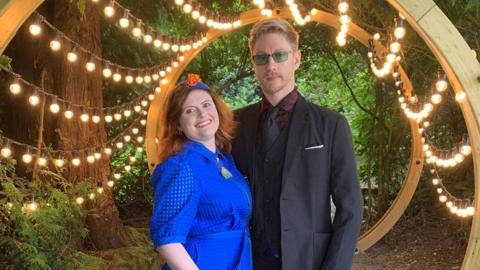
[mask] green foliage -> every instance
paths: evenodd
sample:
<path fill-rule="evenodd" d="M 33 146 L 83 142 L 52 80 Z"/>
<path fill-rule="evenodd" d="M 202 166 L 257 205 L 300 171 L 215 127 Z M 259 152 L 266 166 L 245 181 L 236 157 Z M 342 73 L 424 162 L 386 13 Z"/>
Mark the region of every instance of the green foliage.
<path fill-rule="evenodd" d="M 76 249 L 76 243 L 87 236 L 88 231 L 82 221 L 85 214 L 81 207 L 74 203 L 69 195 L 53 185 L 40 186 L 14 175 L 13 163 L 0 163 L 2 184 L 1 188 L 5 194 L 0 200 L 0 217 L 2 221 L 0 227 L 0 269 L 36 269 L 41 270 L 56 269 L 107 269 L 102 260 L 88 255 Z M 28 203 L 36 202 L 38 207 L 35 211 L 29 210 Z M 75 189 L 80 191 L 86 188 L 89 184 L 79 183 Z"/>
<path fill-rule="evenodd" d="M 5 55 L 0 55 L 0 66 L 1 66 L 6 69 L 8 70 L 12 70 L 12 68 L 10 64 L 12 60 L 12 59 Z"/>

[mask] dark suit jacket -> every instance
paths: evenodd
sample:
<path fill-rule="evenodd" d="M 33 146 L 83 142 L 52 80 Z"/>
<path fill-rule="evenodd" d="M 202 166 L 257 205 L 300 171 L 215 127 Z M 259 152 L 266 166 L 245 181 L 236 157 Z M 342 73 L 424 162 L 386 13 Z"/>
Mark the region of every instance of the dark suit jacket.
<path fill-rule="evenodd" d="M 282 179 L 282 188 L 280 200 L 282 260 L 282 270 L 349 270 L 351 264 L 362 219 L 362 199 L 358 180 L 350 130 L 346 119 L 339 114 L 306 101 L 303 97 L 299 96 L 291 120 Z M 251 183 L 256 180 L 254 161 L 256 151 L 255 146 L 260 109 L 260 103 L 244 107 L 235 113 L 239 125 L 232 152 L 238 168 L 247 176 Z M 335 219 L 331 222 L 331 212 L 330 195 L 336 206 Z"/>

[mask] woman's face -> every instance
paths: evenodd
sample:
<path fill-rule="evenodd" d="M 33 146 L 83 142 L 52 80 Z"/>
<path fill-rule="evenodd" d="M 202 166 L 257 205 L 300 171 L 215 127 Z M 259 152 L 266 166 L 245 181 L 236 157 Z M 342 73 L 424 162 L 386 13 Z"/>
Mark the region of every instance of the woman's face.
<path fill-rule="evenodd" d="M 180 119 L 180 130 L 184 133 L 186 137 L 194 141 L 202 143 L 205 145 L 215 145 L 215 135 L 219 127 L 219 118 L 217 110 L 212 98 L 207 91 L 198 89 L 192 89 L 188 95 L 182 107 L 182 113 Z"/>

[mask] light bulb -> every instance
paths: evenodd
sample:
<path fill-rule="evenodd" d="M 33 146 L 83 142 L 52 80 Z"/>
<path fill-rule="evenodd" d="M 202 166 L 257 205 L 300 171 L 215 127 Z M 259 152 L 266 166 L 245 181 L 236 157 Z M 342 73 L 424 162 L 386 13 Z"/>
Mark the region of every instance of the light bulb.
<path fill-rule="evenodd" d="M 131 136 L 129 135 L 125 135 L 124 138 L 125 141 L 128 142 L 131 140 Z"/>
<path fill-rule="evenodd" d="M 90 193 L 89 196 L 90 201 L 91 200 L 95 199 L 95 193 Z"/>
<path fill-rule="evenodd" d="M 116 83 L 117 82 L 121 81 L 122 77 L 118 70 L 118 68 L 113 75 L 113 79 Z"/>
<path fill-rule="evenodd" d="M 127 10 L 126 9 L 123 16 L 119 21 L 119 23 L 120 27 L 124 28 L 128 28 L 130 24 L 130 21 L 128 17 L 129 17 L 129 11 Z"/>
<path fill-rule="evenodd" d="M 135 106 L 134 107 L 134 111 L 138 113 L 139 112 L 141 111 L 141 106 L 137 105 Z"/>
<path fill-rule="evenodd" d="M 168 49 L 169 51 L 170 46 L 171 45 L 167 42 L 164 42 L 162 45 L 163 50 L 167 51 Z"/>
<path fill-rule="evenodd" d="M 147 75 L 144 76 L 144 82 L 146 83 L 150 83 L 151 81 L 151 76 L 147 74 Z"/>
<path fill-rule="evenodd" d="M 0 152 L 2 156 L 2 157 L 7 158 L 11 157 L 12 151 L 9 144 L 8 143 L 4 146 L 3 146 Z"/>
<path fill-rule="evenodd" d="M 39 104 L 40 100 L 38 93 L 38 91 L 35 91 L 29 98 L 29 103 L 33 106 L 35 106 Z"/>
<path fill-rule="evenodd" d="M 144 79 L 143 78 L 142 76 L 138 75 L 135 79 L 136 83 L 138 84 L 142 84 Z"/>
<path fill-rule="evenodd" d="M 152 42 L 153 38 L 151 34 L 147 32 L 144 37 L 144 42 L 148 44 Z"/>
<path fill-rule="evenodd" d="M 82 197 L 77 197 L 76 199 L 76 203 L 80 205 L 82 205 L 84 202 L 84 198 Z"/>
<path fill-rule="evenodd" d="M 114 118 L 116 121 L 120 121 L 122 119 L 122 115 L 121 114 L 117 112 L 118 113 L 114 113 Z"/>
<path fill-rule="evenodd" d="M 67 56 L 67 60 L 72 63 L 77 61 L 78 57 L 77 53 L 75 52 L 77 51 L 75 47 L 72 51 L 68 52 Z"/>
<path fill-rule="evenodd" d="M 27 207 L 28 210 L 34 212 L 32 211 L 36 211 L 38 208 L 38 204 L 36 202 L 32 202 L 28 204 Z"/>
<path fill-rule="evenodd" d="M 112 18 L 115 13 L 115 9 L 113 7 L 113 1 L 112 4 L 109 5 L 104 8 L 104 12 L 105 16 L 110 18 L 111 16 Z"/>
<path fill-rule="evenodd" d="M 92 121 L 96 124 L 98 124 L 99 123 L 101 119 L 99 115 L 97 114 L 96 114 L 92 116 Z"/>
<path fill-rule="evenodd" d="M 442 96 L 438 93 L 436 93 L 432 95 L 431 100 L 433 104 L 439 104 L 442 100 Z"/>
<path fill-rule="evenodd" d="M 59 39 L 57 38 L 56 38 L 51 41 L 50 42 L 50 47 L 53 51 L 57 51 L 61 49 L 61 43 Z"/>
<path fill-rule="evenodd" d="M 441 79 L 437 81 L 435 85 L 437 90 L 437 91 L 442 92 L 446 90 L 448 86 L 448 85 L 445 79 Z"/>
<path fill-rule="evenodd" d="M 118 142 L 117 141 L 116 146 L 118 149 L 122 149 L 123 147 L 123 143 L 122 142 Z"/>
<path fill-rule="evenodd" d="M 97 193 L 102 194 L 104 190 L 102 187 L 98 187 L 97 189 Z"/>
<path fill-rule="evenodd" d="M 34 23 L 32 23 L 28 29 L 33 36 L 39 36 L 42 31 L 42 27 L 40 27 L 40 21 L 41 23 L 40 17 L 37 16 Z"/>
<path fill-rule="evenodd" d="M 162 44 L 161 40 L 160 40 L 156 38 L 153 42 L 154 46 L 154 47 L 159 48 Z"/>
<path fill-rule="evenodd" d="M 9 89 L 12 94 L 17 95 L 20 93 L 21 93 L 22 87 L 21 89 L 20 83 L 18 78 L 15 78 L 13 82 L 10 84 Z"/>
<path fill-rule="evenodd" d="M 134 79 L 132 75 L 131 74 L 127 74 L 129 75 L 125 76 L 125 80 L 127 84 L 131 84 L 132 83 Z"/>
<path fill-rule="evenodd" d="M 130 117 L 131 115 L 131 111 L 130 110 L 126 110 L 123 112 L 125 117 Z"/>
<path fill-rule="evenodd" d="M 341 24 L 346 24 L 350 22 L 351 20 L 351 18 L 347 15 L 341 15 L 339 19 L 339 20 Z"/>
<path fill-rule="evenodd" d="M 104 153 L 109 156 L 110 155 L 112 154 L 112 149 L 108 147 L 104 149 Z"/>
<path fill-rule="evenodd" d="M 440 183 L 440 179 L 436 178 L 433 178 L 432 181 L 433 186 L 434 185 L 438 185 Z"/>
<path fill-rule="evenodd" d="M 341 13 L 345 13 L 347 12 L 349 7 L 348 3 L 344 2 L 340 2 L 338 5 L 339 12 Z"/>
<path fill-rule="evenodd" d="M 27 164 L 31 163 L 33 158 L 32 155 L 31 155 L 29 150 L 27 148 L 27 152 L 23 155 L 22 156 L 22 161 Z"/>
<path fill-rule="evenodd" d="M 95 158 L 93 154 L 89 154 L 87 157 L 87 162 L 89 163 L 93 163 L 95 160 Z"/>
<path fill-rule="evenodd" d="M 207 18 L 203 15 L 201 15 L 198 19 L 199 23 L 204 24 L 205 24 L 205 23 L 207 20 Z"/>
<path fill-rule="evenodd" d="M 92 72 L 94 71 L 96 67 L 93 57 L 91 57 L 85 65 L 85 68 L 88 70 L 86 71 Z"/>
<path fill-rule="evenodd" d="M 107 182 L 107 184 L 109 187 L 113 187 L 114 185 L 114 181 L 110 180 Z"/>
<path fill-rule="evenodd" d="M 394 32 L 394 36 L 398 39 L 402 39 L 405 36 L 406 32 L 405 28 L 401 26 L 400 26 L 396 28 L 395 28 Z"/>
<path fill-rule="evenodd" d="M 136 161 L 136 157 L 134 156 L 130 156 L 129 159 L 131 163 L 134 163 Z"/>
<path fill-rule="evenodd" d="M 146 121 L 147 120 L 143 119 L 140 121 L 141 125 L 145 126 L 146 125 Z"/>
<path fill-rule="evenodd" d="M 142 99 L 141 104 L 143 107 L 147 107 L 148 105 L 148 101 L 147 100 L 143 100 Z"/>
<path fill-rule="evenodd" d="M 400 50 L 401 46 L 399 42 L 397 41 L 395 41 L 391 43 L 390 46 L 390 51 L 394 53 L 398 53 Z"/>
<path fill-rule="evenodd" d="M 183 11 L 188 14 L 189 13 L 192 11 L 192 5 L 191 5 L 187 3 L 188 4 L 184 4 L 183 7 Z"/>
<path fill-rule="evenodd" d="M 88 112 L 84 110 L 83 109 L 81 116 L 80 115 L 80 120 L 85 123 L 88 122 L 90 117 L 89 116 Z"/>
<path fill-rule="evenodd" d="M 450 208 L 454 205 L 452 201 L 447 201 L 446 204 L 447 208 Z"/>
<path fill-rule="evenodd" d="M 131 170 L 131 166 L 130 165 L 126 165 L 124 168 L 126 172 L 127 170 L 127 172 Z"/>
<path fill-rule="evenodd" d="M 65 161 L 63 159 L 59 158 L 57 159 L 55 159 L 54 164 L 58 167 L 63 167 L 65 165 Z"/>
<path fill-rule="evenodd" d="M 461 101 L 465 100 L 466 95 L 464 91 L 460 91 L 455 94 L 455 98 L 457 102 L 463 102 Z"/>
<path fill-rule="evenodd" d="M 139 133 L 139 129 L 137 128 L 133 128 L 132 131 L 132 133 L 136 135 L 137 134 Z"/>
<path fill-rule="evenodd" d="M 184 3 L 184 0 L 175 0 L 175 4 L 180 6 L 181 5 Z"/>
<path fill-rule="evenodd" d="M 37 164 L 40 166 L 45 167 L 47 164 L 47 160 L 46 158 L 42 156 L 43 157 L 39 157 L 37 160 Z"/>
<path fill-rule="evenodd" d="M 143 147 L 137 147 L 136 150 L 138 152 L 143 152 Z"/>
<path fill-rule="evenodd" d="M 109 78 L 112 74 L 112 70 L 110 68 L 108 64 L 106 64 L 102 72 L 102 73 L 105 78 Z"/>
<path fill-rule="evenodd" d="M 439 197 L 439 201 L 442 202 L 442 203 L 447 201 L 447 196 L 443 195 L 440 195 Z"/>
<path fill-rule="evenodd" d="M 142 136 L 138 136 L 140 137 L 137 137 L 137 141 L 138 143 L 142 143 L 144 139 Z"/>
<path fill-rule="evenodd" d="M 467 145 L 463 145 L 461 148 L 461 151 L 462 155 L 466 156 L 470 155 L 472 150 L 471 151 L 471 146 Z"/>
<path fill-rule="evenodd" d="M 152 101 L 154 100 L 155 96 L 153 94 L 149 94 L 148 97 L 149 100 Z"/>
<path fill-rule="evenodd" d="M 346 44 L 346 38 L 342 35 L 337 35 L 336 40 L 337 44 L 340 46 L 345 46 Z"/>
<path fill-rule="evenodd" d="M 152 78 L 154 81 L 158 81 L 159 77 L 160 76 L 156 73 L 154 73 L 152 74 Z"/>
<path fill-rule="evenodd" d="M 458 153 L 456 154 L 455 154 L 454 158 L 455 162 L 460 163 L 464 160 L 464 155 L 463 155 L 459 153 Z"/>
<path fill-rule="evenodd" d="M 98 149 L 98 151 L 94 153 L 94 156 L 96 160 L 100 160 L 102 156 L 100 151 Z"/>
<path fill-rule="evenodd" d="M 134 37 L 140 37 L 142 33 L 141 27 L 137 25 L 138 26 L 136 26 L 132 29 L 132 33 Z"/>
<path fill-rule="evenodd" d="M 76 167 L 80 165 L 81 163 L 80 159 L 77 157 L 76 157 L 72 159 L 72 165 Z"/>
<path fill-rule="evenodd" d="M 166 71 L 169 73 L 173 71 L 171 70 L 173 70 L 171 66 L 167 66 L 166 69 Z"/>
<path fill-rule="evenodd" d="M 51 112 L 55 114 L 59 112 L 60 110 L 60 106 L 57 102 L 57 98 L 55 97 L 53 97 L 52 100 L 52 102 L 50 106 L 49 107 Z"/>
<path fill-rule="evenodd" d="M 113 121 L 113 117 L 111 115 L 107 114 L 106 116 L 105 114 L 105 122 L 110 123 Z"/>

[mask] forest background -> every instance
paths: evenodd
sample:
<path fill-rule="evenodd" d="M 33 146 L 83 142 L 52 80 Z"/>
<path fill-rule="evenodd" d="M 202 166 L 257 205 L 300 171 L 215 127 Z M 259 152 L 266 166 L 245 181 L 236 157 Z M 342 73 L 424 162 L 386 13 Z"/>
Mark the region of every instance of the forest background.
<path fill-rule="evenodd" d="M 0 162 L 1 187 L 0 192 L 0 269 L 158 269 L 160 262 L 152 250 L 147 230 L 153 199 L 145 153 L 135 152 L 133 144 L 129 144 L 96 167 L 72 168 L 50 170 L 36 166 L 26 166 L 12 159 Z M 363 232 L 374 225 L 392 203 L 405 178 L 410 157 L 411 131 L 398 103 L 393 79 L 376 79 L 369 68 L 368 48 L 350 38 L 344 48 L 335 44 L 335 30 L 313 22 L 303 26 L 295 26 L 300 34 L 301 66 L 297 73 L 297 88 L 308 100 L 346 115 L 351 127 L 365 203 Z M 144 91 L 146 86 L 123 86 L 103 81 L 100 71 L 93 78 L 87 78 L 81 69 L 69 68 L 65 60 L 49 52 L 47 38 L 32 39 L 27 26 L 33 19 L 33 15 L 18 32 L 0 59 L 0 65 L 19 74 L 24 78 L 64 98 L 78 103 L 101 106 L 114 106 L 133 99 Z M 39 7 L 38 12 L 69 37 L 104 58 L 124 66 L 143 67 L 164 63 L 173 54 L 154 50 L 135 40 L 103 16 L 101 5 L 96 5 L 87 0 L 49 1 Z M 52 116 L 46 108 L 29 108 L 26 103 L 12 97 L 5 91 L 0 91 L 0 129 L 3 136 L 33 145 L 65 149 L 101 144 L 129 125 L 128 120 L 115 125 L 88 127 Z M 199 73 L 203 80 L 222 95 L 233 110 L 258 101 L 261 97 L 250 61 L 248 35 L 251 25 L 227 34 L 214 41 L 189 64 L 184 73 Z M 146 0 L 142 1 L 120 0 L 120 4 L 157 31 L 176 36 L 189 36 L 206 30 L 182 13 L 173 1 Z M 466 249 L 471 222 L 448 214 L 448 210 L 439 202 L 426 166 L 413 200 L 404 215 L 404 219 L 433 217 L 444 224 L 454 238 L 457 250 Z M 428 96 L 441 67 L 424 42 L 407 26 L 407 36 L 402 45 L 402 65 L 409 77 L 420 100 Z M 442 103 L 434 112 L 428 138 L 440 148 L 448 148 L 462 140 L 467 131 L 461 112 L 455 101 L 453 91 L 449 90 Z M 480 52 L 480 5 L 478 0 L 437 0 L 436 3 L 454 24 L 479 58 Z M 393 28 L 394 9 L 382 0 L 355 0 L 351 5 L 351 16 L 354 22 L 369 32 L 388 36 Z M 473 198 L 473 166 L 470 158 L 454 169 L 441 172 L 445 184 L 456 197 Z M 113 173 L 123 171 L 126 164 L 133 166 L 116 183 L 94 202 L 79 207 L 72 198 L 108 181 Z M 206 8 L 227 16 L 233 16 L 254 7 L 249 1 L 228 0 L 224 1 L 200 1 Z M 336 13 L 337 0 L 300 1 L 306 11 L 313 7 Z M 25 214 L 22 210 L 23 203 L 33 198 L 44 204 L 34 213 Z M 6 72 L 2 71 L 0 86 L 6 90 L 11 79 Z M 136 162 L 130 161 L 133 152 Z M 280 7 L 282 1 L 273 1 Z M 10 202 L 14 207 L 5 207 Z"/>

